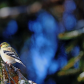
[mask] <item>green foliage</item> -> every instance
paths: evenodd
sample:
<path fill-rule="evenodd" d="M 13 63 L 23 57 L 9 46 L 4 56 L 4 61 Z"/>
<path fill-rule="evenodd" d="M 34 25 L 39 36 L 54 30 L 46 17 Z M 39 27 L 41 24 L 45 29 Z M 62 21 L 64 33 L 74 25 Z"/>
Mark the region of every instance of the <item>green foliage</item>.
<path fill-rule="evenodd" d="M 60 40 L 69 41 L 71 42 L 67 43 L 66 48 L 66 54 L 67 52 L 68 56 L 72 54 L 70 54 L 71 52 L 71 50 L 75 47 L 73 46 L 79 45 L 80 47 L 80 52 L 78 56 L 74 57 L 69 56 L 71 57 L 68 62 L 66 66 L 65 66 L 58 72 L 58 76 L 65 76 L 74 75 L 78 75 L 76 77 L 78 78 L 76 78 L 78 82 L 84 82 L 84 32 L 82 31 L 84 28 L 83 28 L 79 30 L 76 30 L 72 31 L 59 34 L 58 37 Z M 74 64 L 78 62 L 79 60 L 79 66 L 76 70 L 76 68 L 74 68 Z"/>
<path fill-rule="evenodd" d="M 75 69 L 71 68 L 73 67 L 75 63 L 79 61 L 83 55 L 83 52 L 80 52 L 79 56 L 71 58 L 68 62 L 68 64 L 62 68 L 62 70 L 58 72 L 58 74 L 59 76 L 64 75 L 74 74 L 75 73 L 79 71 L 81 69 Z"/>

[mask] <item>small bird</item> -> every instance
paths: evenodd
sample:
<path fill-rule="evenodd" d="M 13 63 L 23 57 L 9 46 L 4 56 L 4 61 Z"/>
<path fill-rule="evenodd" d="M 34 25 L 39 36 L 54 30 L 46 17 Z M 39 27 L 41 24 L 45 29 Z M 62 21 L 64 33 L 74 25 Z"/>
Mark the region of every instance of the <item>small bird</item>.
<path fill-rule="evenodd" d="M 4 43 L 1 43 L 0 47 L 1 45 L 1 57 L 5 63 L 6 63 L 10 66 L 12 64 L 16 63 L 17 62 L 23 65 L 24 66 L 25 66 L 21 61 L 16 52 L 11 46 L 11 45 L 6 42 L 2 42 Z"/>

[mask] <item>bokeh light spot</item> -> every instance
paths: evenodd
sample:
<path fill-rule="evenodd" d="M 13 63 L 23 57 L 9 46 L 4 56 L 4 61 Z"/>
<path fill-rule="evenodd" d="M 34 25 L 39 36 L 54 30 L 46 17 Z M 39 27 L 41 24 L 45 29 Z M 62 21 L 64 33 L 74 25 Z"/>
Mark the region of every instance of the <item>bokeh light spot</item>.
<path fill-rule="evenodd" d="M 32 31 L 36 33 L 41 33 L 42 31 L 42 26 L 39 21 L 35 20 L 36 21 L 31 21 L 31 19 L 28 23 L 28 27 L 30 31 Z"/>
<path fill-rule="evenodd" d="M 49 68 L 49 74 L 53 74 L 58 70 L 59 66 L 58 62 L 56 61 L 52 61 Z"/>
<path fill-rule="evenodd" d="M 65 10 L 67 12 L 72 12 L 76 9 L 76 5 L 74 1 L 72 0 L 66 0 L 64 4 Z"/>
<path fill-rule="evenodd" d="M 46 32 L 49 33 L 58 32 L 58 24 L 54 18 L 53 16 L 46 12 L 42 12 L 44 13 L 39 14 L 37 18 L 41 23 Z"/>
<path fill-rule="evenodd" d="M 12 35 L 16 33 L 18 29 L 18 26 L 16 21 L 14 20 L 10 20 L 6 28 L 6 33 L 7 31 L 9 35 Z"/>
<path fill-rule="evenodd" d="M 73 30 L 73 29 L 76 25 L 76 19 L 72 14 L 64 13 L 63 16 L 63 21 L 67 31 L 69 31 Z"/>

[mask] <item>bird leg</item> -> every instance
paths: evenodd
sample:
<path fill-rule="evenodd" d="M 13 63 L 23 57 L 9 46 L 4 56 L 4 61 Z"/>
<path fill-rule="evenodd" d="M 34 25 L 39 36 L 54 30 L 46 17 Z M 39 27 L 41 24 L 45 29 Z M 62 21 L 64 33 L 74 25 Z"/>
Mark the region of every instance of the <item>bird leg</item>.
<path fill-rule="evenodd" d="M 12 65 L 11 63 L 8 64 L 10 68 Z"/>
<path fill-rule="evenodd" d="M 11 64 L 12 63 L 8 63 L 8 61 L 5 63 L 9 65 L 10 68 Z"/>

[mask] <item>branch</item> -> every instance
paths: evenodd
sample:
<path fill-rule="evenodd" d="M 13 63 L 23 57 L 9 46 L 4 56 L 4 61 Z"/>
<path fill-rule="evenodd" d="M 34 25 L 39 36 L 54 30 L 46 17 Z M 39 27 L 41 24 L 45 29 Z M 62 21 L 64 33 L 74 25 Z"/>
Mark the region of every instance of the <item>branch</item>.
<path fill-rule="evenodd" d="M 1 64 L 2 68 L 0 69 L 2 69 L 2 73 L 1 84 L 9 84 L 7 83 L 12 84 L 37 84 L 32 81 L 28 80 L 21 74 L 20 70 L 12 65 L 10 66 L 2 61 Z"/>

